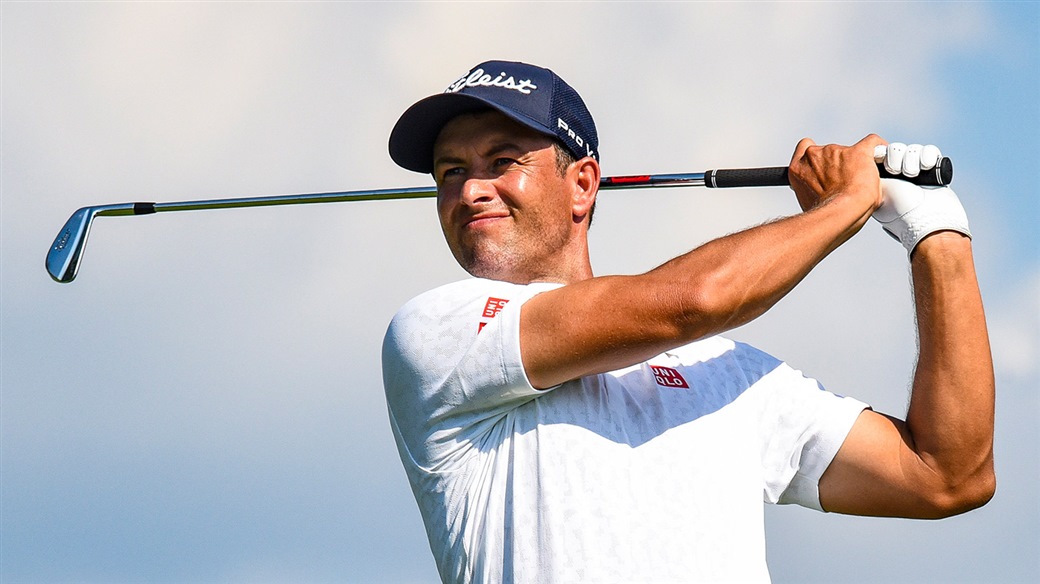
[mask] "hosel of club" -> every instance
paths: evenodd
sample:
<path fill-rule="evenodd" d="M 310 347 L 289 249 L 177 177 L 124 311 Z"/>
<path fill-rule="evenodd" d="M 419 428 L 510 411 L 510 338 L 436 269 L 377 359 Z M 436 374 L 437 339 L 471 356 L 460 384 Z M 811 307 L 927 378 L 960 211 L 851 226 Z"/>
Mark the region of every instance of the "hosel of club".
<path fill-rule="evenodd" d="M 46 268 L 53 280 L 67 284 L 75 279 L 93 220 L 96 216 L 117 216 L 149 214 L 162 212 L 358 201 L 370 201 L 436 197 L 436 187 L 405 188 L 289 195 L 159 203 L 130 203 L 85 207 L 78 210 L 70 217 L 47 253 Z M 789 185 L 787 166 L 762 168 L 709 170 L 704 173 L 691 173 L 603 177 L 600 186 L 603 190 L 687 186 L 705 186 L 711 188 L 774 186 Z M 881 176 L 901 179 L 924 185 L 947 185 L 952 181 L 953 171 L 952 162 L 947 158 L 942 158 L 933 171 L 911 178 L 889 174 L 879 165 Z"/>

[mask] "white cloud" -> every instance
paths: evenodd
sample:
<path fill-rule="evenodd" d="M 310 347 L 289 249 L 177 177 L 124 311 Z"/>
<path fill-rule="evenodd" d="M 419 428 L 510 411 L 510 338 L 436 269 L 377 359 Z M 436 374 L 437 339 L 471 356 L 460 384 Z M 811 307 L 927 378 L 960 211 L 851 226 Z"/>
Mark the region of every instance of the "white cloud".
<path fill-rule="evenodd" d="M 1040 272 L 1035 271 L 1023 277 L 1021 281 L 1012 283 L 1013 288 L 1000 292 L 997 302 L 990 303 L 987 309 L 993 355 L 996 369 L 1002 374 L 1016 381 L 1023 382 L 1031 381 L 1035 384 L 1040 378 L 1040 366 L 1037 361 L 1040 354 Z"/>

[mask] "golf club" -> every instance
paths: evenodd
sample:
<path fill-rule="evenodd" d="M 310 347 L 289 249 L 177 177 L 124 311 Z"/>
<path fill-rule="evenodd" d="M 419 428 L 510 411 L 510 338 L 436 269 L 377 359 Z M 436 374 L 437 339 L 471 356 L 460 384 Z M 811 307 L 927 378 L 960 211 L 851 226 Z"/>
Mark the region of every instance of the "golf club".
<path fill-rule="evenodd" d="M 46 255 L 46 269 L 55 282 L 68 283 L 75 279 L 94 217 L 140 215 L 163 212 L 356 201 L 371 201 L 436 197 L 436 187 L 405 188 L 270 196 L 157 203 L 143 202 L 112 204 L 83 207 L 74 212 L 59 233 Z M 710 188 L 785 186 L 789 184 L 787 166 L 758 168 L 709 170 L 703 173 L 641 175 L 602 177 L 600 188 L 606 190 L 677 186 L 702 186 Z M 950 184 L 953 176 L 952 162 L 944 156 L 932 170 L 912 178 L 890 174 L 879 164 L 879 171 L 883 177 L 904 179 L 916 184 L 937 186 Z"/>

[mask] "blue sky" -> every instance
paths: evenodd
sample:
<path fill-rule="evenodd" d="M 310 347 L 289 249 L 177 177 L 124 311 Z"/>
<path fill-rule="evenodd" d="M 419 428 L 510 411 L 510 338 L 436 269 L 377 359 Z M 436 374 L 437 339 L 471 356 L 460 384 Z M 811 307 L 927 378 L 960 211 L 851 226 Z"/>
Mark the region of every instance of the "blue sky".
<path fill-rule="evenodd" d="M 939 523 L 842 517 L 785 507 L 767 509 L 767 543 L 774 582 L 964 582 L 1040 580 L 1040 511 L 1038 507 L 1040 384 L 1040 213 L 1034 180 L 1040 171 L 1040 10 L 1036 3 L 2 3 L 0 11 L 0 580 L 6 582 L 434 582 L 433 561 L 388 428 L 380 381 L 378 345 L 396 307 L 428 288 L 464 277 L 443 244 L 429 200 L 98 218 L 77 281 L 64 286 L 51 282 L 42 268 L 45 251 L 69 214 L 84 205 L 142 200 L 162 201 L 425 185 L 430 180 L 395 167 L 386 153 L 387 133 L 402 110 L 488 58 L 519 59 L 550 66 L 580 90 L 598 122 L 606 174 L 697 172 L 710 168 L 785 164 L 800 137 L 847 143 L 874 131 L 891 140 L 937 143 L 956 163 L 955 187 L 968 211 L 997 364 L 997 497 L 984 509 Z M 839 393 L 853 395 L 888 413 L 903 414 L 915 348 L 905 252 L 871 223 L 762 319 L 731 333 L 787 360 Z M 785 189 L 714 192 L 683 190 L 604 193 L 591 240 L 594 266 L 600 274 L 644 271 L 708 239 L 798 210 Z"/>

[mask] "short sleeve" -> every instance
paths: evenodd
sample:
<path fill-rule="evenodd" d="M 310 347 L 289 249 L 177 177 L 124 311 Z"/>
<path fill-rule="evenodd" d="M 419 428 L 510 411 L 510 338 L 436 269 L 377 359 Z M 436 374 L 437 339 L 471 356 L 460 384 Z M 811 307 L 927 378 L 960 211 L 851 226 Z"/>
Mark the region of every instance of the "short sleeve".
<path fill-rule="evenodd" d="M 384 386 L 392 420 L 407 444 L 415 448 L 437 428 L 450 432 L 439 439 L 450 439 L 451 430 L 472 427 L 530 399 L 539 392 L 531 386 L 523 369 L 519 339 L 521 305 L 532 297 L 559 284 L 518 285 L 490 280 L 475 279 L 450 284 L 423 294 L 405 304 L 393 318 L 384 339 L 382 358 Z"/>
<path fill-rule="evenodd" d="M 823 389 L 819 382 L 804 375 L 783 362 L 776 361 L 751 391 L 761 403 L 759 418 L 759 431 L 761 438 L 764 479 L 763 486 L 763 498 L 767 503 L 794 504 L 822 511 L 818 488 L 819 480 L 840 448 L 859 415 L 867 405 L 855 399 L 837 395 Z M 743 350 L 765 355 L 745 345 Z"/>

